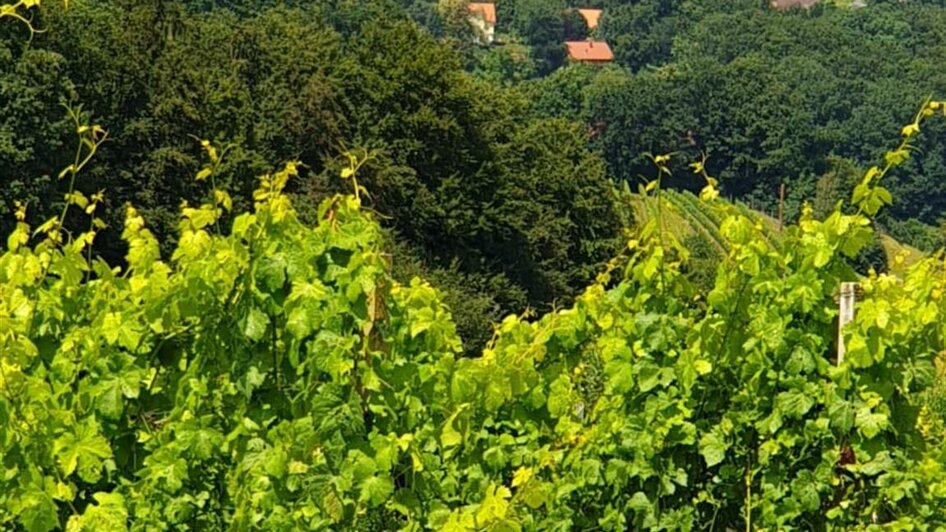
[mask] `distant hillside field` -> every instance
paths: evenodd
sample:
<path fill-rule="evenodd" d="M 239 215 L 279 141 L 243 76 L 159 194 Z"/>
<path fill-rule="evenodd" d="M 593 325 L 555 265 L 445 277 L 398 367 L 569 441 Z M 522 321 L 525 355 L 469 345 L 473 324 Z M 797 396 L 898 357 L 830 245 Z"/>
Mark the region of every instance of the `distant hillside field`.
<path fill-rule="evenodd" d="M 720 215 L 689 191 L 662 190 L 659 196 L 662 210 L 660 214 L 662 231 L 673 235 L 693 253 L 695 261 L 718 261 L 725 251 L 724 240 L 719 232 Z M 886 259 L 888 272 L 902 276 L 907 268 L 928 255 L 907 244 L 902 243 L 891 236 L 878 230 L 878 238 Z M 743 214 L 759 221 L 763 225 L 765 237 L 772 243 L 781 241 L 783 237 L 778 220 L 761 212 L 752 209 L 740 202 L 733 203 Z M 635 219 L 639 225 L 653 219 L 657 211 L 657 198 L 631 194 L 626 197 L 633 211 Z"/>

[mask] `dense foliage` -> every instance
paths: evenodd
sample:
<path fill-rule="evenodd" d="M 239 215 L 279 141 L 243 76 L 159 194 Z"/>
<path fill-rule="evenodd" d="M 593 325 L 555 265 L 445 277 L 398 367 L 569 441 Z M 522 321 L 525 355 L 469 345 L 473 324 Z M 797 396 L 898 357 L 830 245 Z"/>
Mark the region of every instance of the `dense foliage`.
<path fill-rule="evenodd" d="M 687 161 L 707 154 L 707 167 L 721 179 L 721 193 L 774 216 L 781 186 L 786 185 L 786 218 L 796 220 L 806 199 L 829 211 L 850 185 L 820 186 L 834 174 L 856 175 L 883 151 L 884 132 L 906 119 L 896 113 L 946 88 L 939 64 L 944 12 L 937 2 L 873 2 L 864 10 L 829 2 L 810 10 L 772 11 L 754 0 L 704 1 L 598 1 L 498 0 L 498 46 L 474 45 L 462 2 L 421 0 L 250 2 L 242 0 L 110 0 L 99 2 L 46 3 L 38 12 L 31 2 L 19 2 L 15 11 L 45 32 L 31 35 L 24 23 L 0 26 L 0 162 L 5 178 L 0 200 L 11 213 L 15 199 L 30 202 L 29 220 L 40 224 L 63 207 L 55 176 L 72 161 L 71 122 L 62 104 L 83 107 L 112 133 L 80 186 L 86 194 L 108 190 L 102 217 L 108 225 L 95 250 L 114 264 L 126 254 L 119 237 L 124 202 L 132 202 L 151 220 L 165 256 L 174 249 L 177 203 L 204 201 L 206 193 L 187 178 L 201 156 L 194 134 L 230 147 L 217 180 L 242 210 L 248 207 L 255 177 L 297 158 L 302 176 L 289 192 L 310 207 L 339 190 L 332 179 L 347 149 L 364 148 L 374 156 L 363 172 L 369 204 L 389 232 L 395 275 L 405 281 L 412 272 L 443 280 L 449 302 L 476 301 L 458 321 L 461 336 L 479 348 L 503 314 L 568 304 L 615 249 L 621 223 L 607 190 L 608 177 L 636 184 L 650 163 L 640 154 L 680 152 Z M 890 188 L 901 201 L 877 221 L 885 231 L 919 248 L 932 249 L 942 240 L 938 219 L 942 210 L 942 125 L 933 125 L 918 146 L 927 155 L 908 162 L 891 180 Z M 562 40 L 589 36 L 573 7 L 602 7 L 601 26 L 589 34 L 610 42 L 616 62 L 607 69 L 565 64 Z M 670 177 L 667 187 L 693 188 L 686 180 Z M 876 245 L 874 259 L 860 262 L 861 270 L 880 263 Z M 1 230 L 11 231 L 10 216 L 0 219 Z"/>
<path fill-rule="evenodd" d="M 0 4 L 4 45 L 0 97 L 15 104 L 3 117 L 4 194 L 15 210 L 0 258 L 0 528 L 26 531 L 215 530 L 540 530 L 853 529 L 938 530 L 946 527 L 946 365 L 946 263 L 940 251 L 894 276 L 867 267 L 876 218 L 894 203 L 886 184 L 913 167 L 946 102 L 928 101 L 901 132 L 901 144 L 864 172 L 844 157 L 816 180 L 818 197 L 782 229 L 744 205 L 723 201 L 711 157 L 649 155 L 658 175 L 633 194 L 606 186 L 604 160 L 585 146 L 588 135 L 608 146 L 609 123 L 581 127 L 589 100 L 617 97 L 649 83 L 619 70 L 567 68 L 527 87 L 498 86 L 488 72 L 464 73 L 465 56 L 404 18 L 380 20 L 378 9 L 398 4 L 347 2 L 252 10 L 249 3 L 109 1 L 30 16 L 38 1 Z M 862 285 L 855 320 L 842 329 L 845 358 L 839 360 L 837 293 L 847 280 Z M 509 308 L 567 300 L 585 284 L 578 297 L 543 314 L 508 314 L 487 342 L 476 324 Z M 403 12 L 445 22 L 449 9 L 417 1 Z M 65 104 L 62 118 L 50 109 L 54 99 L 75 93 L 91 105 Z M 638 220 L 624 245 L 614 246 L 619 221 Z M 762 104 L 739 120 L 778 123 Z M 665 191 L 671 183 L 699 190 L 699 196 Z M 465 342 L 455 316 L 464 316 L 474 340 Z M 103 38 L 99 46 L 81 38 L 90 26 Z M 542 86 L 572 87 L 571 93 L 543 94 Z M 450 291 L 445 294 L 415 275 L 428 275 Z M 214 142 L 187 137 L 189 128 L 213 136 Z M 688 16 L 713 17 L 684 1 Z M 269 172 L 274 157 L 295 161 Z M 107 132 L 90 115 L 113 121 Z M 539 6 L 522 0 L 520 14 Z"/>
<path fill-rule="evenodd" d="M 30 530 L 286 529 L 441 530 L 689 529 L 719 527 L 824 529 L 882 524 L 898 530 L 945 527 L 946 481 L 942 422 L 921 401 L 934 382 L 934 360 L 945 346 L 942 257 L 919 262 L 903 279 L 880 274 L 866 278 L 856 321 L 844 330 L 847 356 L 834 365 L 835 295 L 840 282 L 856 278 L 848 262 L 872 237 L 868 219 L 892 199 L 878 181 L 906 160 L 923 118 L 946 108 L 932 101 L 903 132 L 903 143 L 863 177 L 854 192 L 852 216 L 837 210 L 822 222 L 807 214 L 778 240 L 766 238 L 760 220 L 719 200 L 715 181 L 698 162 L 693 169 L 706 180 L 701 196 L 721 220 L 719 236 L 726 257 L 705 300 L 681 274 L 689 254 L 655 216 L 573 306 L 532 321 L 510 315 L 480 357 L 460 358 L 461 342 L 437 291 L 417 279 L 405 286 L 390 277 L 377 222 L 361 209 L 358 173 L 364 162 L 353 156 L 340 173 L 354 185 L 355 196 L 334 196 L 320 205 L 315 228 L 303 224 L 283 190 L 298 175 L 296 162 L 260 180 L 252 213 L 237 213 L 223 231 L 233 200 L 214 186 L 209 204 L 182 209 L 177 247 L 168 261 L 140 215 L 129 206 L 123 229 L 127 267 L 115 268 L 85 253 L 96 236 L 98 199 L 70 190 L 69 203 L 92 217 L 89 231 L 69 237 L 61 217 L 39 227 L 34 245 L 23 207 L 0 261 L 0 453 L 6 473 L 0 478 L 0 522 Z M 208 162 L 197 181 L 213 184 L 221 153 L 204 141 Z M 80 123 L 78 129 L 90 155 L 101 144 L 105 131 Z M 668 171 L 669 156 L 655 157 L 661 176 Z M 659 195 L 659 179 L 646 188 Z"/>
<path fill-rule="evenodd" d="M 48 30 L 25 43 L 22 25 L 3 25 L 0 105 L 9 110 L 0 121 L 0 167 L 9 168 L 0 199 L 11 208 L 14 200 L 30 201 L 29 218 L 38 223 L 62 208 L 55 175 L 72 160 L 71 124 L 61 103 L 81 102 L 96 121 L 109 125 L 110 137 L 80 187 L 83 192 L 109 191 L 103 217 L 110 227 L 95 249 L 114 264 L 126 253 L 119 238 L 122 204 L 132 202 L 151 220 L 165 255 L 174 249 L 176 213 L 182 198 L 198 204 L 206 193 L 188 178 L 200 158 L 200 147 L 191 135 L 199 134 L 229 148 L 218 172 L 218 185 L 231 193 L 238 208 L 248 207 L 254 179 L 285 160 L 298 159 L 304 178 L 292 188 L 310 206 L 337 191 L 332 180 L 344 147 L 366 147 L 373 156 L 362 172 L 369 203 L 411 256 L 396 258 L 397 273 L 418 259 L 424 271 L 464 290 L 449 290 L 452 302 L 473 298 L 485 301 L 461 321 L 461 335 L 480 347 L 503 314 L 568 302 L 616 250 L 620 224 L 612 211 L 602 159 L 588 148 L 582 126 L 553 118 L 535 118 L 528 99 L 465 73 L 463 54 L 414 25 L 400 6 L 383 2 L 349 3 L 295 2 L 296 7 L 227 5 L 159 0 L 114 1 L 46 4 L 34 23 Z M 9 216 L 0 225 L 9 232 Z"/>
<path fill-rule="evenodd" d="M 946 45 L 946 12 L 941 1 L 868 1 L 864 9 L 851 9 L 850 3 L 823 1 L 812 9 L 775 10 L 759 0 L 603 0 L 592 3 L 604 8 L 598 35 L 614 49 L 615 64 L 605 69 L 574 65 L 534 82 L 534 98 L 558 104 L 540 109 L 554 117 L 565 111 L 597 130 L 596 145 L 602 150 L 614 178 L 636 182 L 650 167 L 642 153 L 683 153 L 682 161 L 708 156 L 707 167 L 721 179 L 722 194 L 775 214 L 781 185 L 787 185 L 786 209 L 792 220 L 798 217 L 803 202 L 816 196 L 820 177 L 852 164 L 861 172 L 885 150 L 884 132 L 907 120 L 914 103 L 946 89 L 946 78 L 938 61 Z M 936 227 L 944 209 L 946 165 L 943 157 L 944 125 L 933 125 L 918 146 L 925 154 L 902 167 L 888 185 L 899 200 L 881 222 L 916 220 Z M 687 182 L 668 181 L 669 186 L 688 188 Z M 685 174 L 684 167 L 673 167 L 675 175 Z"/>

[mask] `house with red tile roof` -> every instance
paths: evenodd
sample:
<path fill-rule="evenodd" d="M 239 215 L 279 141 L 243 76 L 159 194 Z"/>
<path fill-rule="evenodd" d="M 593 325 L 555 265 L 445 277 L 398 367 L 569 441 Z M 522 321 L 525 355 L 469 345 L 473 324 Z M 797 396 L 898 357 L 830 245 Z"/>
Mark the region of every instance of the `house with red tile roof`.
<path fill-rule="evenodd" d="M 606 63 L 613 60 L 613 54 L 609 45 L 603 41 L 596 41 L 588 40 L 586 41 L 571 41 L 565 42 L 568 54 L 568 58 L 573 61 L 592 63 Z"/>
<path fill-rule="evenodd" d="M 493 43 L 495 36 L 495 28 L 497 20 L 496 7 L 494 3 L 473 2 L 466 5 L 470 12 L 470 21 L 477 32 L 478 38 L 477 40 L 485 44 L 489 44 Z"/>
<path fill-rule="evenodd" d="M 821 0 L 772 0 L 771 3 L 772 8 L 777 9 L 786 9 L 794 7 L 799 7 L 808 8 L 813 6 Z"/>
<path fill-rule="evenodd" d="M 588 9 L 580 8 L 576 11 L 585 19 L 587 26 L 589 30 L 593 30 L 597 28 L 601 16 L 603 11 L 599 9 Z"/>
<path fill-rule="evenodd" d="M 772 8 L 782 10 L 794 7 L 801 7 L 806 9 L 820 3 L 820 0 L 772 0 L 770 4 Z M 852 9 L 858 9 L 866 7 L 867 3 L 866 0 L 850 0 L 851 1 L 845 5 Z M 906 0 L 899 0 L 902 2 Z"/>

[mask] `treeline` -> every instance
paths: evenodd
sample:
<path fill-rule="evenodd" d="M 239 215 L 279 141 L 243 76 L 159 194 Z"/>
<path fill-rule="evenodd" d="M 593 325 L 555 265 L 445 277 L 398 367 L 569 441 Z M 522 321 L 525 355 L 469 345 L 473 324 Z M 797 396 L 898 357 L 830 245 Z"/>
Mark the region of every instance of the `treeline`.
<path fill-rule="evenodd" d="M 636 182 L 653 172 L 645 153 L 679 153 L 671 185 L 694 190 L 700 183 L 687 177 L 686 164 L 707 154 L 708 170 L 722 178 L 723 194 L 775 214 L 781 185 L 786 186 L 786 213 L 796 218 L 804 201 L 830 206 L 848 194 L 857 176 L 884 151 L 884 134 L 911 120 L 910 111 L 918 102 L 946 91 L 946 75 L 939 63 L 946 47 L 946 11 L 941 1 L 874 0 L 858 10 L 848 2 L 824 1 L 809 9 L 776 10 L 757 0 L 602 0 L 572 1 L 496 0 L 500 46 L 487 49 L 471 48 L 471 69 L 480 77 L 523 87 L 541 116 L 565 117 L 585 124 L 606 160 L 612 178 Z M 915 158 L 891 178 L 890 188 L 901 201 L 877 222 L 896 237 L 928 250 L 944 242 L 938 226 L 946 205 L 946 156 L 938 147 L 946 138 L 944 126 L 936 124 L 927 132 Z M 608 42 L 615 55 L 614 65 L 603 68 L 567 64 L 560 41 L 588 36 Z M 598 29 L 589 31 L 569 22 L 575 6 L 604 9 Z"/>
<path fill-rule="evenodd" d="M 0 30 L 0 166 L 3 170 L 2 202 L 11 208 L 15 200 L 27 200 L 29 220 L 38 224 L 61 209 L 63 188 L 56 175 L 73 160 L 75 131 L 63 106 L 79 104 L 109 131 L 109 137 L 78 184 L 83 193 L 105 190 L 108 230 L 97 238 L 98 253 L 117 264 L 125 254 L 119 238 L 123 203 L 138 206 L 155 229 L 165 254 L 175 246 L 179 202 L 200 202 L 208 192 L 191 178 L 203 163 L 197 136 L 228 146 L 216 185 L 231 192 L 238 209 L 247 207 L 256 178 L 285 160 L 300 159 L 305 175 L 293 191 L 308 206 L 338 189 L 337 176 L 346 149 L 366 149 L 371 158 L 360 174 L 368 206 L 380 213 L 389 232 L 395 274 L 404 279 L 421 272 L 447 290 L 463 336 L 471 346 L 481 345 L 492 333 L 490 324 L 505 314 L 567 302 L 615 252 L 622 225 L 609 197 L 604 160 L 588 149 L 584 127 L 560 118 L 539 116 L 520 92 L 468 75 L 465 47 L 448 37 L 438 38 L 410 18 L 411 8 L 385 1 L 250 3 L 114 0 L 92 3 L 74 2 L 66 9 L 48 2 L 34 24 L 47 30 L 27 42 L 23 26 L 6 23 Z M 14 219 L 4 215 L 0 233 L 9 234 Z"/>
<path fill-rule="evenodd" d="M 941 1 L 875 0 L 859 10 L 849 2 L 824 1 L 809 9 L 776 10 L 757 0 L 600 0 L 574 1 L 496 0 L 500 46 L 485 49 L 467 46 L 471 69 L 478 77 L 522 88 L 540 116 L 562 117 L 583 123 L 608 164 L 608 172 L 615 180 L 636 183 L 653 174 L 652 164 L 644 154 L 676 153 L 671 186 L 694 190 L 701 184 L 688 176 L 685 165 L 706 155 L 709 172 L 722 178 L 723 194 L 775 215 L 782 185 L 786 190 L 785 210 L 789 219 L 795 219 L 806 200 L 823 213 L 847 195 L 867 166 L 884 152 L 884 135 L 911 119 L 910 111 L 918 102 L 946 91 L 946 75 L 939 63 L 946 47 L 946 9 Z M 922 249 L 931 250 L 946 242 L 939 226 L 946 202 L 946 153 L 936 148 L 946 140 L 944 125 L 934 124 L 917 147 L 917 156 L 891 177 L 890 187 L 899 202 L 877 221 L 887 233 Z M 606 68 L 567 64 L 561 41 L 589 37 L 606 41 L 614 52 L 615 62 Z M 576 6 L 603 9 L 599 27 L 590 31 L 574 21 Z"/>
<path fill-rule="evenodd" d="M 604 1 L 596 3 L 604 9 L 598 34 L 613 47 L 616 66 L 606 69 L 566 68 L 535 82 L 535 98 L 548 116 L 568 115 L 594 126 L 611 174 L 619 180 L 634 180 L 651 172 L 651 164 L 641 153 L 680 153 L 673 175 L 686 176 L 685 164 L 706 154 L 709 172 L 722 178 L 723 193 L 775 214 L 781 184 L 786 186 L 788 215 L 795 216 L 804 200 L 829 204 L 848 195 L 855 178 L 884 151 L 884 134 L 911 120 L 911 110 L 917 103 L 946 90 L 946 74 L 940 64 L 946 45 L 946 13 L 941 2 L 872 1 L 866 8 L 854 9 L 826 1 L 811 9 L 774 10 L 758 0 L 670 1 L 660 0 Z M 931 230 L 946 208 L 946 154 L 939 148 L 946 139 L 946 129 L 939 124 L 930 127 L 911 162 L 892 176 L 889 185 L 899 202 L 880 222 L 903 239 L 928 247 Z M 692 189 L 700 184 L 683 176 L 675 185 Z"/>

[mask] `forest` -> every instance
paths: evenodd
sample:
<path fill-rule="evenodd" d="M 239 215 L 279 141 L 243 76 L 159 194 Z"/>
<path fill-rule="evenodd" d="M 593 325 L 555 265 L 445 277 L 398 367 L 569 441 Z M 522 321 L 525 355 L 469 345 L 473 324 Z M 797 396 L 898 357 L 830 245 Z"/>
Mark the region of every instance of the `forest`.
<path fill-rule="evenodd" d="M 0 0 L 0 326 L 0 529 L 29 531 L 288 530 L 522 531 L 530 530 L 946 530 L 946 117 L 946 4 L 932 0 L 821 1 L 810 7 L 778 8 L 759 0 L 495 0 L 495 36 L 485 40 L 464 0 Z M 608 43 L 614 59 L 590 62 L 575 57 L 566 42 Z M 841 283 L 857 283 L 856 312 L 849 324 L 838 321 Z M 593 25 L 578 9 L 602 10 Z"/>

